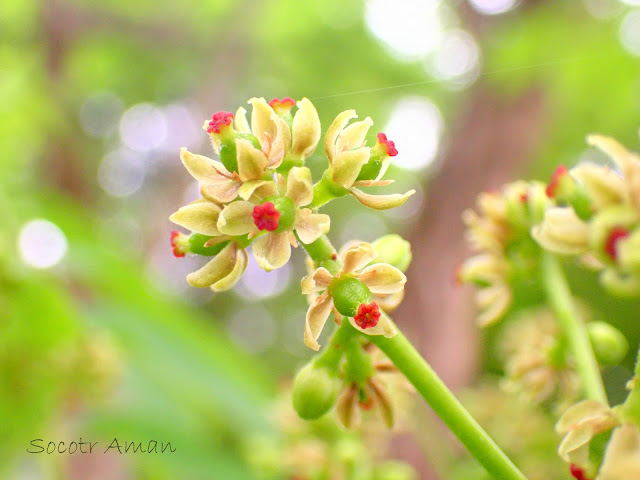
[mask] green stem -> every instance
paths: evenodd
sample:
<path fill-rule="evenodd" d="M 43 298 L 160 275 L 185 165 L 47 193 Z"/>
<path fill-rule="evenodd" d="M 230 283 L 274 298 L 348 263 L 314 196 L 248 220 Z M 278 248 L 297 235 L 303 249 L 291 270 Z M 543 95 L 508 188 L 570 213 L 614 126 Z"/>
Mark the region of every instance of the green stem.
<path fill-rule="evenodd" d="M 484 467 L 495 478 L 501 480 L 525 480 L 526 478 L 480 426 L 457 399 L 402 333 L 399 331 L 393 338 L 387 338 L 380 336 L 370 336 L 371 341 L 378 346 L 414 386 L 431 407 L 469 451 Z"/>
<path fill-rule="evenodd" d="M 381 336 L 366 336 L 369 340 L 378 346 L 414 386 L 420 394 L 471 453 L 497 480 L 526 480 L 526 478 L 472 417 L 401 332 L 399 330 L 392 339 Z M 335 259 L 335 250 L 326 236 L 308 245 L 302 244 L 317 266 L 331 262 L 339 272 L 339 260 Z M 335 334 L 330 346 L 320 355 L 333 362 L 343 352 L 335 349 L 335 345 L 348 345 L 351 335 L 358 333 L 345 318 L 342 325 Z"/>
<path fill-rule="evenodd" d="M 542 275 L 547 297 L 568 342 L 569 347 L 577 367 L 578 373 L 581 379 L 584 392 L 587 398 L 607 403 L 607 398 L 598 367 L 585 326 L 576 311 L 571 292 L 558 258 L 553 254 L 545 252 L 542 259 Z"/>

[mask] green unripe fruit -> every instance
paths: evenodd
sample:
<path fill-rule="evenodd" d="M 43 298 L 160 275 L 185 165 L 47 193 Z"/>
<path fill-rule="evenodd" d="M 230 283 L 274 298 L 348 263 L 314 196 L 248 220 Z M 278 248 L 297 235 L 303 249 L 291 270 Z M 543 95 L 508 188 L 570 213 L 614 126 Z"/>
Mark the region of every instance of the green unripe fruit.
<path fill-rule="evenodd" d="M 209 256 L 214 256 L 218 254 L 229 242 L 220 242 L 212 246 L 208 247 L 204 247 L 204 245 L 207 241 L 213 237 L 200 234 L 194 233 L 189 236 L 188 244 L 189 242 L 189 252 L 200 255 Z"/>
<path fill-rule="evenodd" d="M 603 322 L 591 322 L 587 324 L 587 329 L 595 355 L 599 363 L 605 365 L 615 365 L 620 363 L 627 354 L 629 346 L 627 341 L 622 333 L 610 324 Z"/>
<path fill-rule="evenodd" d="M 357 180 L 372 180 L 376 178 L 379 174 L 381 170 L 382 166 L 382 157 L 372 155 L 370 159 L 367 163 L 363 165 L 357 178 Z"/>
<path fill-rule="evenodd" d="M 339 277 L 333 279 L 329 286 L 329 290 L 333 298 L 335 308 L 343 315 L 347 317 L 352 317 L 356 315 L 360 304 L 369 302 L 371 297 L 371 293 L 368 287 L 359 280 L 353 277 Z"/>
<path fill-rule="evenodd" d="M 338 377 L 336 372 L 332 371 L 326 367 L 318 365 L 312 362 L 304 367 L 296 376 L 294 380 L 292 395 L 293 405 L 296 411 L 301 418 L 307 420 L 311 420 L 319 418 L 328 412 L 335 404 L 342 385 L 341 381 Z"/>
<path fill-rule="evenodd" d="M 292 200 L 285 196 L 270 196 L 265 199 L 264 202 L 271 202 L 280 214 L 277 227 L 276 232 L 282 232 L 291 229 L 294 225 L 296 213 L 296 208 Z"/>
<path fill-rule="evenodd" d="M 412 259 L 411 244 L 399 235 L 395 234 L 389 234 L 375 240 L 372 245 L 378 256 L 373 263 L 387 263 L 399 269 L 400 271 L 405 272 L 408 268 Z"/>
<path fill-rule="evenodd" d="M 229 172 L 237 172 L 238 168 L 237 159 L 237 151 L 236 147 L 235 140 L 228 141 L 224 141 L 221 143 L 220 154 L 220 161 Z"/>

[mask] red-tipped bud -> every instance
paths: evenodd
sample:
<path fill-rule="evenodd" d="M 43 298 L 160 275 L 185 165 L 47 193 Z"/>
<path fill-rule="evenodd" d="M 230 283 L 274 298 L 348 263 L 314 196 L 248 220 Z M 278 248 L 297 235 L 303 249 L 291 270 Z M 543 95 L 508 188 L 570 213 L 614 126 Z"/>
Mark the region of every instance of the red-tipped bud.
<path fill-rule="evenodd" d="M 178 231 L 171 231 L 171 243 L 172 249 L 174 256 L 179 258 L 186 256 L 187 248 L 188 236 Z"/>
<path fill-rule="evenodd" d="M 380 144 L 387 155 L 392 157 L 397 155 L 398 152 L 393 141 L 387 139 L 386 134 L 382 133 L 378 133 L 377 138 L 378 144 Z"/>
<path fill-rule="evenodd" d="M 261 230 L 273 231 L 277 229 L 279 225 L 280 213 L 272 202 L 266 202 L 261 205 L 255 206 L 253 210 L 253 217 L 255 225 Z"/>
<path fill-rule="evenodd" d="M 589 480 L 586 475 L 586 474 L 585 470 L 581 468 L 574 464 L 570 464 L 570 474 L 577 480 Z"/>
<path fill-rule="evenodd" d="M 564 176 L 568 174 L 568 170 L 566 166 L 562 165 L 559 165 L 554 172 L 551 180 L 547 186 L 545 191 L 548 198 L 554 198 L 556 194 L 559 187 L 561 181 Z"/>
<path fill-rule="evenodd" d="M 220 111 L 213 115 L 211 120 L 207 129 L 207 133 L 212 134 L 220 134 L 223 128 L 231 125 L 234 117 L 233 113 L 229 112 Z"/>
<path fill-rule="evenodd" d="M 360 328 L 365 329 L 375 327 L 377 324 L 381 314 L 378 306 L 376 302 L 372 302 L 368 304 L 363 303 L 359 305 L 358 310 L 355 316 L 353 317 L 355 322 Z"/>
<path fill-rule="evenodd" d="M 604 248 L 605 252 L 610 256 L 613 261 L 617 260 L 618 255 L 617 248 L 617 244 L 620 240 L 625 238 L 629 236 L 629 231 L 627 228 L 618 226 L 613 228 L 609 233 L 606 240 Z"/>
<path fill-rule="evenodd" d="M 276 98 L 272 99 L 269 104 L 276 112 L 281 113 L 289 112 L 295 104 L 295 102 L 291 97 L 286 97 L 280 100 Z"/>

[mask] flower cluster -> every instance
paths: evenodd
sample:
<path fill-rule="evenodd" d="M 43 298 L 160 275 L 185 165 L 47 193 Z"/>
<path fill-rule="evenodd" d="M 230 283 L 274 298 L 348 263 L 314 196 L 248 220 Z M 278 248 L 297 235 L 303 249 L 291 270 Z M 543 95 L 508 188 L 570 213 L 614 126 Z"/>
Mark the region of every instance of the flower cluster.
<path fill-rule="evenodd" d="M 539 249 L 532 240 L 529 233 L 530 228 L 541 220 L 549 201 L 545 194 L 545 189 L 542 183 L 519 181 L 506 185 L 499 191 L 486 192 L 479 195 L 477 202 L 478 213 L 470 209 L 463 213 L 463 219 L 467 227 L 467 239 L 474 254 L 464 262 L 457 273 L 459 281 L 477 286 L 476 301 L 479 311 L 477 321 L 479 325 L 486 326 L 500 319 L 510 307 L 513 295 L 511 285 L 515 278 L 528 278 L 536 268 Z"/>
<path fill-rule="evenodd" d="M 572 359 L 568 356 L 565 347 L 565 340 L 552 313 L 546 308 L 523 313 L 506 325 L 499 342 L 500 352 L 504 360 L 505 378 L 501 384 L 507 392 L 517 394 L 529 402 L 538 403 L 551 403 L 557 409 L 565 408 L 579 398 L 581 387 Z"/>
<path fill-rule="evenodd" d="M 330 217 L 316 212 L 318 207 L 330 199 L 326 197 L 327 188 L 335 197 L 350 193 L 362 203 L 376 209 L 390 208 L 403 204 L 413 191 L 400 195 L 370 195 L 356 188 L 389 184 L 382 179 L 392 156 L 397 154 L 396 146 L 381 133 L 374 148 L 367 147 L 365 138 L 372 123 L 370 118 L 347 125 L 356 116 L 353 110 L 341 113 L 327 131 L 324 144 L 329 164 L 320 186 L 314 188 L 310 171 L 303 163 L 315 150 L 321 135 L 321 126 L 315 107 L 308 99 L 299 100 L 295 114 L 290 113 L 295 102 L 289 98 L 267 102 L 262 98 L 254 98 L 249 101 L 253 108 L 249 125 L 245 109 L 240 107 L 235 115 L 229 112 L 217 112 L 204 126 L 219 157 L 218 161 L 181 149 L 181 160 L 188 171 L 200 184 L 201 198 L 181 208 L 170 217 L 173 222 L 191 231 L 191 236 L 173 231 L 171 241 L 174 254 L 179 258 L 189 253 L 214 257 L 205 266 L 188 276 L 187 281 L 194 287 L 210 287 L 215 291 L 227 290 L 235 285 L 248 265 L 247 248 L 249 244 L 259 266 L 268 271 L 282 267 L 289 260 L 292 246 L 312 243 L 330 230 Z"/>
<path fill-rule="evenodd" d="M 395 234 L 383 237 L 372 244 L 353 241 L 337 253 L 326 236 L 330 229 L 330 217 L 317 210 L 335 198 L 350 195 L 365 206 L 378 210 L 400 206 L 414 193 L 375 195 L 367 193 L 362 188 L 386 186 L 393 181 L 383 179 L 393 157 L 398 154 L 395 143 L 379 132 L 372 147 L 367 146 L 366 138 L 373 121 L 369 118 L 352 122 L 357 116 L 353 109 L 340 113 L 326 131 L 323 144 L 328 166 L 316 184 L 305 162 L 314 152 L 321 136 L 321 126 L 315 107 L 307 98 L 297 102 L 297 111 L 291 113 L 296 102 L 289 98 L 267 102 L 262 98 L 253 98 L 250 124 L 242 106 L 236 113 L 218 112 L 204 126 L 220 161 L 182 150 L 181 159 L 188 172 L 199 182 L 201 198 L 179 209 L 169 219 L 192 233 L 171 232 L 171 247 L 176 258 L 191 254 L 212 257 L 203 267 L 187 276 L 188 283 L 196 287 L 209 287 L 214 291 L 228 290 L 238 282 L 247 266 L 249 247 L 259 267 L 269 271 L 282 267 L 289 261 L 293 247 L 301 245 L 308 253 L 309 274 L 301 281 L 302 292 L 312 300 L 306 316 L 304 342 L 309 347 L 319 351 L 318 339 L 331 314 L 339 326 L 329 348 L 299 372 L 293 390 L 293 402 L 301 418 L 312 419 L 323 415 L 335 405 L 340 391 L 339 416 L 347 427 L 356 424 L 356 403 L 364 408 L 379 405 L 387 424 L 393 423 L 391 405 L 383 383 L 373 375 L 378 370 L 360 333 L 393 337 L 397 332 L 387 313 L 401 302 L 406 278 L 403 272 L 408 266 L 411 258 L 409 243 Z"/>
<path fill-rule="evenodd" d="M 580 255 L 586 264 L 600 271 L 602 284 L 616 293 L 640 293 L 640 211 L 640 156 L 627 150 L 614 139 L 598 135 L 590 135 L 587 141 L 608 155 L 613 161 L 613 166 L 584 162 L 570 169 L 562 166 L 556 170 L 546 190 L 547 194 L 558 205 L 547 210 L 543 222 L 531 231 L 533 236 L 544 248 L 559 254 L 570 255 Z"/>

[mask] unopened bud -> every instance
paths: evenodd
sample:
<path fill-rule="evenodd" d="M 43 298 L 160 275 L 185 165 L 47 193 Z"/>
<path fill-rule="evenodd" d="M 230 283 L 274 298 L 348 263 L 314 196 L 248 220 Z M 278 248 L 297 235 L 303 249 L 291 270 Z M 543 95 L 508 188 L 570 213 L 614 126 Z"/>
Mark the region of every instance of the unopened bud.
<path fill-rule="evenodd" d="M 605 365 L 617 365 L 623 360 L 627 353 L 629 346 L 627 341 L 623 334 L 617 329 L 611 325 L 605 322 L 591 322 L 587 324 L 588 333 L 596 357 L 599 363 Z"/>
<path fill-rule="evenodd" d="M 411 244 L 399 235 L 395 234 L 390 234 L 379 238 L 372 243 L 377 255 L 376 259 L 373 263 L 387 263 L 397 268 L 403 272 L 407 270 L 412 259 Z"/>
<path fill-rule="evenodd" d="M 294 381 L 292 394 L 293 398 L 293 405 L 298 414 L 302 419 L 309 420 L 317 419 L 327 413 L 335 404 L 342 383 L 335 372 L 324 366 L 312 362 L 304 367 L 296 376 Z"/>

